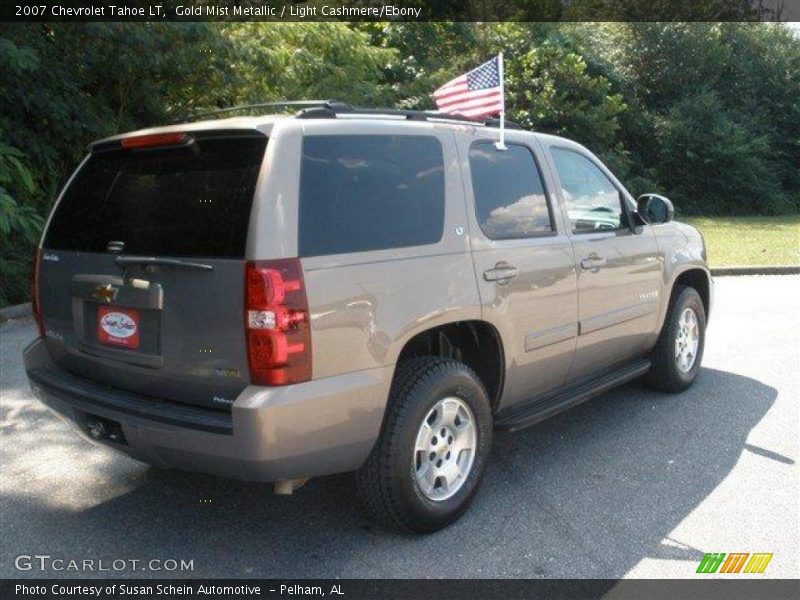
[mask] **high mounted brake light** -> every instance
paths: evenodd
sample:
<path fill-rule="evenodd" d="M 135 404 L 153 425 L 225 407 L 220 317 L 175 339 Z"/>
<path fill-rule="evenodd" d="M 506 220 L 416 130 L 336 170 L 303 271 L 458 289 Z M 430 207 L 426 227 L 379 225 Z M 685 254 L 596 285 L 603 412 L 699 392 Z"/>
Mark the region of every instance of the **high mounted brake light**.
<path fill-rule="evenodd" d="M 121 147 L 128 149 L 144 149 L 158 147 L 184 145 L 193 139 L 185 133 L 163 133 L 123 138 L 121 141 Z"/>
<path fill-rule="evenodd" d="M 258 385 L 283 385 L 311 380 L 311 339 L 309 319 L 309 312 L 300 260 L 295 258 L 277 260 L 248 262 L 246 268 L 245 291 L 245 324 L 251 383 Z"/>

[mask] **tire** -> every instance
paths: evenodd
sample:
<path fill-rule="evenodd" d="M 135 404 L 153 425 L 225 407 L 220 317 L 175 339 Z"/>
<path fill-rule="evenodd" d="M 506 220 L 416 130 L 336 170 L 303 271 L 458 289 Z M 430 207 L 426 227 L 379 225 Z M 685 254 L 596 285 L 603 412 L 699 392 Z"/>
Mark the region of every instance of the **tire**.
<path fill-rule="evenodd" d="M 676 286 L 671 297 L 667 317 L 653 352 L 651 369 L 644 377 L 645 383 L 656 390 L 673 393 L 683 392 L 693 384 L 699 372 L 703 355 L 705 338 L 706 318 L 703 302 L 697 291 L 693 287 Z M 689 366 L 687 353 L 678 353 L 681 348 L 693 347 L 691 337 L 681 337 L 682 330 L 687 324 L 682 321 L 687 310 L 693 313 L 696 320 L 696 328 L 688 327 L 686 331 L 696 330 L 697 345 Z"/>
<path fill-rule="evenodd" d="M 491 449 L 493 424 L 491 408 L 488 396 L 478 376 L 468 366 L 456 361 L 432 357 L 420 357 L 399 363 L 392 386 L 386 416 L 381 435 L 366 462 L 356 474 L 358 493 L 369 513 L 383 525 L 417 533 L 434 532 L 456 521 L 469 507 L 479 486 Z M 469 432 L 471 426 L 475 433 L 472 453 L 465 449 L 471 439 Z M 446 437 L 440 440 L 441 426 L 447 425 Z M 461 470 L 454 470 L 453 464 L 460 465 L 466 474 L 459 477 Z M 448 476 L 454 484 L 445 486 Z M 425 450 L 420 450 L 418 444 L 427 445 Z M 423 422 L 427 423 L 427 430 L 422 430 Z M 434 488 L 428 487 L 434 479 Z"/>

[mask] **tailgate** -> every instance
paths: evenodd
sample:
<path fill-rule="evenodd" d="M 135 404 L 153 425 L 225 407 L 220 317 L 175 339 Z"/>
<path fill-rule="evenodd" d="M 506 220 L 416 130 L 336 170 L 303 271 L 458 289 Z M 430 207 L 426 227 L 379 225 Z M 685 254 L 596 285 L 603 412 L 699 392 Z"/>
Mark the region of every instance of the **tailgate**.
<path fill-rule="evenodd" d="M 59 366 L 75 374 L 117 388 L 148 396 L 226 410 L 249 381 L 243 309 L 245 268 L 244 255 L 250 212 L 266 143 L 264 135 L 239 131 L 192 134 L 162 147 L 113 148 L 91 154 L 64 193 L 53 214 L 44 238 L 39 273 L 39 295 L 48 351 Z"/>

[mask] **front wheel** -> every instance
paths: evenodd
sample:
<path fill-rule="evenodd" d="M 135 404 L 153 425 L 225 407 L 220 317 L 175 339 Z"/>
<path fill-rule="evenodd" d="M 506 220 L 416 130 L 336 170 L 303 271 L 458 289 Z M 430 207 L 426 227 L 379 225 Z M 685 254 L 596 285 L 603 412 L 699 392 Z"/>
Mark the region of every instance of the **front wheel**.
<path fill-rule="evenodd" d="M 652 355 L 652 366 L 644 379 L 649 386 L 659 390 L 674 393 L 683 391 L 692 385 L 699 372 L 704 349 L 706 322 L 705 310 L 701 297 L 695 289 L 690 287 L 679 287 L 674 290 L 666 320 Z"/>
<path fill-rule="evenodd" d="M 492 417 L 489 399 L 477 375 L 465 365 L 455 361 L 431 357 L 420 357 L 399 364 L 391 390 L 387 415 L 381 436 L 365 464 L 356 474 L 359 494 L 371 514 L 384 524 L 416 532 L 432 532 L 448 525 L 458 519 L 468 508 L 478 488 L 490 451 L 492 439 Z"/>

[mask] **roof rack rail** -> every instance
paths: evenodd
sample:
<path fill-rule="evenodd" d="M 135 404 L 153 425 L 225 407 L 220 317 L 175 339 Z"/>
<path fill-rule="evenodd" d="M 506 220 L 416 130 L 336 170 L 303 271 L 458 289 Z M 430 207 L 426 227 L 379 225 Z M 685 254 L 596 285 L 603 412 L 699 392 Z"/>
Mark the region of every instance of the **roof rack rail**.
<path fill-rule="evenodd" d="M 382 116 L 401 117 L 407 120 L 422 121 L 436 121 L 453 122 L 494 127 L 500 127 L 500 121 L 496 117 L 480 121 L 462 115 L 441 113 L 432 111 L 421 111 L 402 109 L 391 109 L 360 107 L 355 107 L 343 102 L 334 100 L 302 100 L 300 101 L 276 101 L 241 105 L 190 115 L 176 119 L 173 123 L 183 123 L 233 112 L 267 108 L 285 107 L 289 108 L 298 107 L 302 109 L 295 116 L 300 119 L 335 118 L 341 115 L 350 115 Z M 523 129 L 520 125 L 506 119 L 505 126 L 510 129 Z"/>
<path fill-rule="evenodd" d="M 261 103 L 239 105 L 235 106 L 211 111 L 193 114 L 178 118 L 173 121 L 175 123 L 189 122 L 195 120 L 228 113 L 232 112 L 250 110 L 264 108 L 291 107 L 316 107 L 337 106 L 343 104 L 333 100 L 302 100 L 300 101 L 276 101 Z"/>
<path fill-rule="evenodd" d="M 389 109 L 358 107 L 354 107 L 342 102 L 329 101 L 323 104 L 311 106 L 297 113 L 296 118 L 303 119 L 328 118 L 336 118 L 340 115 L 354 115 L 403 117 L 407 120 L 422 121 L 444 121 L 482 125 L 489 127 L 500 127 L 500 119 L 492 118 L 480 121 L 465 116 L 454 114 L 449 114 L 430 111 L 421 111 L 401 109 Z M 523 129 L 520 125 L 512 121 L 505 120 L 505 126 L 510 129 Z"/>

